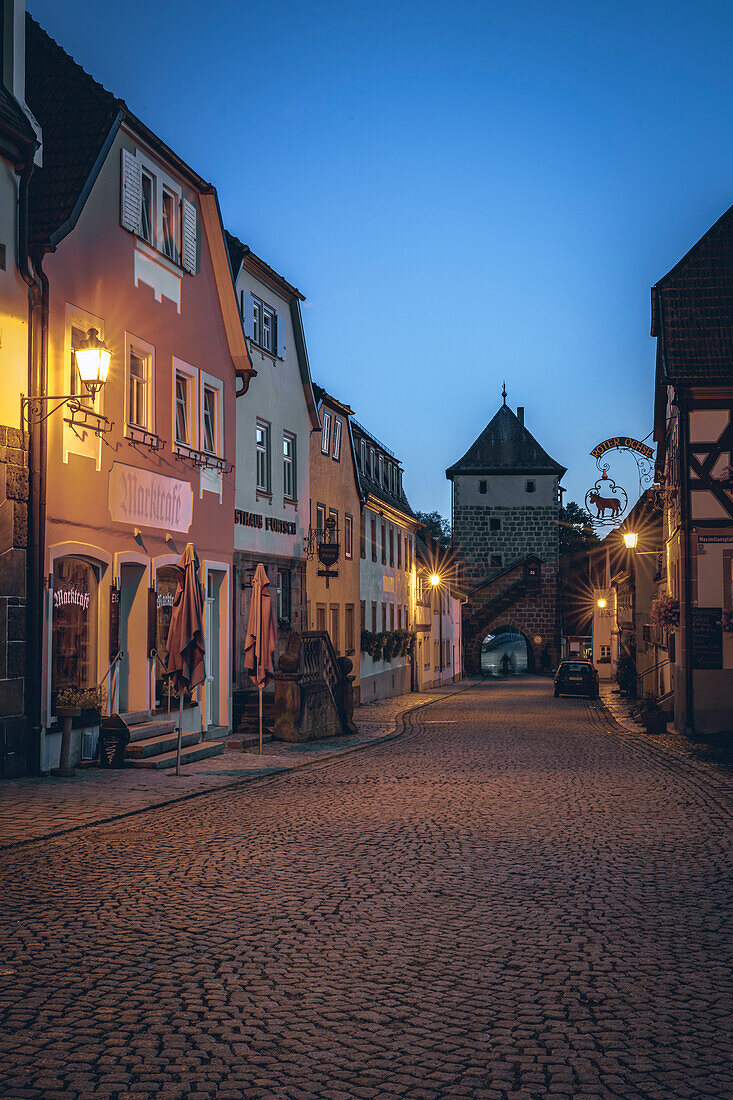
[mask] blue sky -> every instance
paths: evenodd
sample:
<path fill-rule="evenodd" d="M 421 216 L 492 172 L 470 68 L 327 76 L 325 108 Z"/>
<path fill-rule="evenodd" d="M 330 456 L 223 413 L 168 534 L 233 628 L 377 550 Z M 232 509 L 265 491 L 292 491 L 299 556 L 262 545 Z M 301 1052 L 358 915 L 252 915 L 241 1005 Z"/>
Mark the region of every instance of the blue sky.
<path fill-rule="evenodd" d="M 403 459 L 412 506 L 449 515 L 449 486 L 443 470 L 461 456 L 497 409 L 504 378 L 511 406 L 525 405 L 527 426 L 553 457 L 567 466 L 568 496 L 580 500 L 597 473 L 589 449 L 611 434 L 646 436 L 651 429 L 654 342 L 649 335 L 649 290 L 732 202 L 733 5 L 726 2 L 613 3 L 602 11 L 586 2 L 451 3 L 186 2 L 126 0 L 125 5 L 29 0 L 29 10 L 75 59 L 118 96 L 217 189 L 227 226 L 306 294 L 305 321 L 313 378 L 354 408 L 356 416 Z"/>

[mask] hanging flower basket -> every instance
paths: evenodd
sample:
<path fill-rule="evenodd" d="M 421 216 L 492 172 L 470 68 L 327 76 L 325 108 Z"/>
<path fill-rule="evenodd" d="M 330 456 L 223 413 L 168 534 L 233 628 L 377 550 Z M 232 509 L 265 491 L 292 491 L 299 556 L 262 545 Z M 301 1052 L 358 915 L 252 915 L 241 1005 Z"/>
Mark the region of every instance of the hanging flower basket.
<path fill-rule="evenodd" d="M 658 598 L 652 605 L 650 617 L 653 625 L 669 630 L 678 627 L 679 623 L 679 601 L 675 598 L 665 595 Z"/>

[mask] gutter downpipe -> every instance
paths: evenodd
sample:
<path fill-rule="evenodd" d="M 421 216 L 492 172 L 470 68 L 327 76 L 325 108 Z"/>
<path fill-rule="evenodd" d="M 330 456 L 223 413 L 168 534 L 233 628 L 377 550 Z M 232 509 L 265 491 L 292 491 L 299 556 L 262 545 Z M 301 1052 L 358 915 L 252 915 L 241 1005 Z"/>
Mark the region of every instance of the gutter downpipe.
<path fill-rule="evenodd" d="M 27 772 L 38 776 L 41 772 L 42 726 L 41 722 L 43 611 L 45 540 L 45 488 L 46 424 L 42 423 L 28 426 L 29 440 L 28 546 L 26 564 L 26 600 L 27 622 L 25 697 L 25 710 L 28 722 L 26 741 L 28 751 Z M 44 396 L 48 323 L 48 281 L 41 265 L 43 258 L 39 255 L 31 271 L 28 241 L 28 189 L 34 166 L 34 153 L 30 152 L 22 170 L 19 192 L 19 272 L 29 288 L 28 398 Z"/>

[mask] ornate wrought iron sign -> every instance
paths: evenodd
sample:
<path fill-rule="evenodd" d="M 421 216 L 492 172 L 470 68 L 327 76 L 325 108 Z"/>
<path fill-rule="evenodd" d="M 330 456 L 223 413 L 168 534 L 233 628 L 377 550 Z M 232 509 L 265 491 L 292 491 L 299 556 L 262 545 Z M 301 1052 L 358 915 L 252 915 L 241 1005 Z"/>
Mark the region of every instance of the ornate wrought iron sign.
<path fill-rule="evenodd" d="M 610 464 L 604 460 L 610 451 L 619 451 L 631 454 L 636 462 L 639 481 L 639 495 L 652 485 L 654 478 L 653 449 L 631 437 L 611 437 L 598 444 L 590 453 L 595 458 L 597 467 L 601 475 L 587 492 L 585 498 L 585 507 L 593 518 L 594 527 L 616 527 L 623 519 L 628 507 L 628 497 L 624 488 L 616 483 L 609 474 Z"/>

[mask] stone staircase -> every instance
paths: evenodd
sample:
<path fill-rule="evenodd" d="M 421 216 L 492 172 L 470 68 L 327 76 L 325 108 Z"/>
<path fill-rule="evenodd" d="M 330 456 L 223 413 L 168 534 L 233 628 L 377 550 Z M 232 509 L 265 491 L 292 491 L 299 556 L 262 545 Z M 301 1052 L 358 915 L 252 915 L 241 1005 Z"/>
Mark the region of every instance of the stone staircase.
<path fill-rule="evenodd" d="M 176 720 L 164 718 L 151 718 L 148 712 L 130 712 L 120 716 L 128 727 L 130 738 L 125 754 L 126 766 L 141 769 L 160 770 L 176 766 L 177 748 Z M 223 741 L 204 741 L 200 731 L 183 731 L 181 743 L 181 765 L 193 763 L 223 753 L 226 747 Z"/>
<path fill-rule="evenodd" d="M 235 692 L 233 702 L 233 732 L 227 739 L 226 748 L 248 752 L 259 748 L 259 693 L 255 690 L 244 692 Z M 263 745 L 273 740 L 274 702 L 274 692 L 264 692 L 263 697 Z"/>

